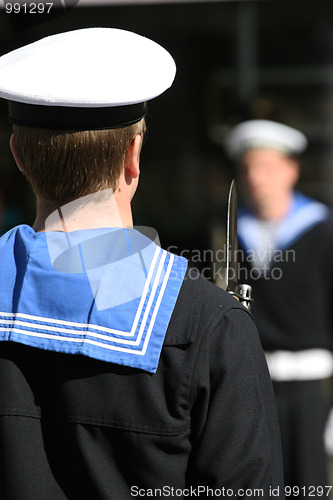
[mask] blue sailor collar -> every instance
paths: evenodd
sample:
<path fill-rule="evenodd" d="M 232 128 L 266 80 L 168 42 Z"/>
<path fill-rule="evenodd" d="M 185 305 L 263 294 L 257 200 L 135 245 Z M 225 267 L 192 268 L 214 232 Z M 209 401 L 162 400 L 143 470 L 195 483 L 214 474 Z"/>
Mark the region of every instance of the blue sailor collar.
<path fill-rule="evenodd" d="M 85 355 L 96 359 L 141 369 L 152 373 L 156 372 L 161 351 L 167 329 L 187 269 L 187 260 L 164 250 L 136 229 L 108 228 L 67 232 L 56 232 L 36 233 L 30 226 L 22 225 L 11 230 L 0 239 L 0 341 L 13 341 L 43 349 L 65 353 Z"/>
<path fill-rule="evenodd" d="M 291 208 L 289 212 L 284 219 L 280 222 L 276 233 L 275 248 L 282 250 L 286 249 L 306 232 L 317 224 L 324 221 L 329 217 L 330 209 L 322 203 L 312 199 L 298 192 L 295 191 Z M 248 209 L 242 207 L 239 211 L 238 222 L 238 237 L 241 244 L 246 251 L 256 249 L 258 244 L 259 221 L 253 213 Z"/>

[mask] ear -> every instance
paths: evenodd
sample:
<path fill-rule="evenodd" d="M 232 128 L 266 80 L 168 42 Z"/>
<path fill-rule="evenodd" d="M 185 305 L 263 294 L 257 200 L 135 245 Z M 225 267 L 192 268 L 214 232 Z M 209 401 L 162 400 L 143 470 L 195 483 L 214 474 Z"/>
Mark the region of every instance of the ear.
<path fill-rule="evenodd" d="M 297 159 L 290 159 L 290 164 L 291 168 L 290 173 L 290 183 L 291 187 L 294 187 L 297 183 L 299 179 L 300 173 L 300 165 Z"/>
<path fill-rule="evenodd" d="M 10 138 L 10 146 L 13 156 L 18 167 L 20 171 L 24 172 L 22 165 L 22 163 L 17 150 L 17 146 L 16 144 L 15 137 L 14 133 L 13 133 Z"/>
<path fill-rule="evenodd" d="M 125 162 L 125 177 L 127 182 L 130 183 L 131 180 L 137 178 L 140 173 L 139 165 L 140 155 L 142 143 L 142 139 L 141 135 L 137 134 L 133 139 L 129 147 Z"/>

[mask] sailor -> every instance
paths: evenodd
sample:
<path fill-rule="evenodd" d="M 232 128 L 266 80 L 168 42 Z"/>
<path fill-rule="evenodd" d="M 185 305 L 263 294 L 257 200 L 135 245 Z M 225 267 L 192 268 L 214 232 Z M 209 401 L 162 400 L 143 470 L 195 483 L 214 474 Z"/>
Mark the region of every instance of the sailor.
<path fill-rule="evenodd" d="M 33 227 L 23 224 L 12 229 L 0 239 L 0 497 L 27 499 L 125 499 L 137 496 L 190 496 L 229 489 L 237 499 L 245 493 L 260 487 L 268 496 L 271 487 L 284 499 L 277 418 L 271 382 L 252 316 L 235 299 L 197 275 L 187 274 L 187 261 L 160 248 L 157 232 L 133 228 L 131 205 L 140 174 L 140 153 L 145 130 L 146 103 L 171 87 L 175 74 L 175 62 L 167 51 L 149 39 L 127 31 L 109 28 L 88 28 L 50 36 L 0 57 L 0 95 L 9 101 L 9 116 L 14 128 L 10 143 L 17 165 L 30 182 L 36 196 L 37 215 Z"/>
<path fill-rule="evenodd" d="M 326 401 L 324 395 L 323 381 L 331 376 L 333 371 L 333 328 L 331 310 L 333 275 L 332 255 L 333 249 L 333 229 L 330 211 L 327 206 L 294 190 L 299 177 L 300 164 L 299 157 L 307 148 L 307 140 L 303 133 L 286 125 L 266 120 L 251 120 L 239 124 L 230 130 L 225 138 L 224 145 L 227 153 L 237 166 L 238 181 L 243 193 L 246 205 L 239 211 L 238 226 L 238 238 L 243 254 L 240 281 L 252 285 L 255 301 L 252 310 L 266 355 L 271 376 L 274 386 L 281 428 L 286 485 L 299 487 L 301 497 L 311 497 L 310 487 L 328 485 L 323 439 L 326 414 Z"/>

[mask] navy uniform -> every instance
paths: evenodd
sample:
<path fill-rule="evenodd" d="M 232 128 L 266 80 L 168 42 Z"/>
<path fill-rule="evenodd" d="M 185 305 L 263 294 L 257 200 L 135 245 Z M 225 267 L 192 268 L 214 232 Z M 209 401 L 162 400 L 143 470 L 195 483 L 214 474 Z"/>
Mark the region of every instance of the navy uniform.
<path fill-rule="evenodd" d="M 265 360 L 252 317 L 235 299 L 187 270 L 187 261 L 160 248 L 159 243 L 134 228 L 102 228 L 65 232 L 53 231 L 37 232 L 23 224 L 13 229 L 0 238 L 0 497 L 4 499 L 126 499 L 135 496 L 207 496 L 227 490 L 236 498 L 252 496 L 255 488 L 261 489 L 265 498 L 274 487 L 278 498 L 284 498 L 279 437 L 273 394 Z M 118 124 L 122 111 L 116 103 L 104 102 L 102 112 L 82 103 L 79 110 L 59 109 L 59 99 L 52 104 L 47 95 L 48 104 L 12 100 L 10 107 L 11 120 L 18 123 L 28 120 L 30 126 L 53 122 L 57 127 L 91 123 L 97 128 L 106 127 L 106 121 Z M 127 38 L 125 44 L 118 40 L 117 48 L 141 53 L 144 73 L 146 56 L 160 78 L 157 64 L 169 63 L 162 86 L 167 87 L 174 76 L 174 66 L 162 48 L 142 37 L 109 29 L 65 33 L 65 50 L 70 54 L 71 38 L 77 52 L 77 36 L 108 51 L 118 36 Z M 7 56 L 2 68 L 6 90 L 0 90 L 5 98 L 13 81 L 12 71 L 16 62 L 31 56 L 31 63 L 45 47 L 56 55 L 64 39 L 62 34 L 28 47 L 28 51 Z M 142 107 L 135 97 L 125 110 L 126 122 L 141 119 Z M 149 98 L 163 91 L 155 81 Z M 110 93 L 110 80 L 105 80 L 106 91 Z M 117 57 L 118 63 L 123 65 L 127 58 Z M 107 39 L 101 45 L 100 32 Z M 103 91 L 95 95 L 103 100 Z"/>
<path fill-rule="evenodd" d="M 264 349 L 275 391 L 281 430 L 286 485 L 304 487 L 307 495 L 312 493 L 308 488 L 328 485 L 326 458 L 324 447 L 324 429 L 327 416 L 327 400 L 324 390 L 324 383 L 333 373 L 333 349 L 331 305 L 333 296 L 333 270 L 331 257 L 333 250 L 333 225 L 331 213 L 327 206 L 295 191 L 289 211 L 284 218 L 277 221 L 262 221 L 246 206 L 239 211 L 238 227 L 240 267 L 240 280 L 252 286 L 255 301 L 252 310 Z M 288 155 L 297 155 L 305 149 L 307 144 L 306 138 L 298 131 L 278 123 L 262 120 L 254 120 L 243 123 L 231 130 L 226 138 L 226 145 L 229 155 L 234 158 L 251 149 L 266 148 L 282 152 Z"/>

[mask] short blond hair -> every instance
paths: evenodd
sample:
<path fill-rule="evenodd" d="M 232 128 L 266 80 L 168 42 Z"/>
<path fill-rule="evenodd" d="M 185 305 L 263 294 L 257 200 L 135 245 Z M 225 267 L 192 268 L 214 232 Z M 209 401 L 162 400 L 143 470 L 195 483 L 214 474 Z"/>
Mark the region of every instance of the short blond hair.
<path fill-rule="evenodd" d="M 92 193 L 108 188 L 116 189 L 118 182 L 131 141 L 138 134 L 143 137 L 146 129 L 145 120 L 143 119 L 137 123 L 123 128 L 100 130 L 76 131 L 67 131 L 42 129 L 13 125 L 13 130 L 17 149 L 17 153 L 25 174 L 36 195 L 48 201 L 64 204 Z"/>

